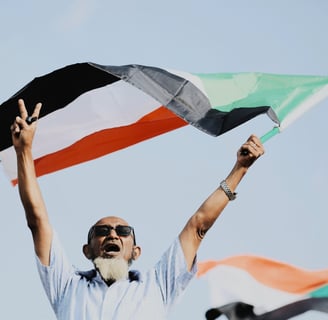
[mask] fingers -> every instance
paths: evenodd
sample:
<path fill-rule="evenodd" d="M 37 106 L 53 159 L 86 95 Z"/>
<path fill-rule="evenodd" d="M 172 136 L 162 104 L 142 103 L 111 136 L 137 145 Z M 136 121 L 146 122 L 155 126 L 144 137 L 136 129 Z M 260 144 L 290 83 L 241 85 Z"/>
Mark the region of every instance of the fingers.
<path fill-rule="evenodd" d="M 22 119 L 26 119 L 28 114 L 26 109 L 25 104 L 23 99 L 19 99 L 18 101 L 18 105 L 20 116 Z"/>
<path fill-rule="evenodd" d="M 260 140 L 257 136 L 253 135 L 251 135 L 247 141 L 247 142 L 250 147 L 250 151 L 251 149 L 252 153 L 257 154 L 259 156 L 263 155 L 265 151 L 263 146 Z"/>
<path fill-rule="evenodd" d="M 24 119 L 28 125 L 32 124 L 34 122 L 38 119 L 42 105 L 41 103 L 37 103 L 34 109 L 32 114 L 29 116 L 23 99 L 19 99 L 18 102 L 19 111 L 20 115 L 20 120 L 18 116 L 18 118 L 16 118 L 16 122 L 21 126 L 24 126 Z M 22 120 L 23 118 L 23 122 Z"/>
<path fill-rule="evenodd" d="M 37 121 L 39 116 L 42 105 L 41 103 L 37 103 L 32 114 L 33 115 L 28 116 L 26 119 L 27 124 L 30 125 L 34 122 Z"/>
<path fill-rule="evenodd" d="M 33 118 L 34 118 L 38 119 L 42 105 L 41 103 L 37 103 L 31 116 Z"/>
<path fill-rule="evenodd" d="M 20 132 L 20 128 L 17 122 L 15 120 L 15 123 L 11 125 L 10 130 L 11 128 L 12 133 L 16 134 L 14 133 L 18 133 Z"/>
<path fill-rule="evenodd" d="M 23 99 L 19 99 L 18 102 L 18 107 L 20 116 L 16 117 L 14 122 L 11 126 L 10 129 L 13 134 L 19 136 L 20 133 L 22 129 L 27 129 L 29 125 L 30 125 L 38 119 L 40 112 L 42 104 L 41 103 L 37 103 L 34 109 L 32 114 L 29 116 Z"/>
<path fill-rule="evenodd" d="M 240 150 L 240 154 L 245 156 L 248 155 L 257 158 L 263 155 L 265 152 L 264 148 L 260 140 L 257 136 L 253 135 L 251 135 L 248 139 L 242 146 Z"/>

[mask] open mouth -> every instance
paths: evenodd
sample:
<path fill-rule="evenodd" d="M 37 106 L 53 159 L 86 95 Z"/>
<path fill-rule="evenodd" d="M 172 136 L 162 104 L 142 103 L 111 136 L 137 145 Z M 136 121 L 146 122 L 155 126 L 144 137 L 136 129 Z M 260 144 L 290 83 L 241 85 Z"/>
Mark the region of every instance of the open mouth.
<path fill-rule="evenodd" d="M 111 243 L 107 243 L 103 248 L 106 253 L 118 252 L 120 251 L 120 247 L 118 245 Z"/>

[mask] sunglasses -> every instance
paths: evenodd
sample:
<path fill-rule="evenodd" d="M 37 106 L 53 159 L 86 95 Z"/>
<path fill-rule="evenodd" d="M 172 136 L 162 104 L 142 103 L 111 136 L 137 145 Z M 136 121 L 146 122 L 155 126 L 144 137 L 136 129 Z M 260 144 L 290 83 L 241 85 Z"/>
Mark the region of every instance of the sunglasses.
<path fill-rule="evenodd" d="M 101 237 L 108 236 L 111 232 L 111 230 L 115 230 L 116 234 L 120 237 L 126 237 L 132 234 L 134 241 L 134 245 L 136 245 L 136 243 L 134 231 L 133 227 L 129 226 L 122 225 L 118 225 L 115 227 L 113 227 L 109 225 L 95 225 L 90 228 L 88 235 L 88 244 L 93 236 L 97 237 Z"/>

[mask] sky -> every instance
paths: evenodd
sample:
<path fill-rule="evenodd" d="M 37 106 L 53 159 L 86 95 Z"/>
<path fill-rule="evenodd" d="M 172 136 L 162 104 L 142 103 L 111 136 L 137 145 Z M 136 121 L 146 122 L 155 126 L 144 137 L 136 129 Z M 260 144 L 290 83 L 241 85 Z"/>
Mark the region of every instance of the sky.
<path fill-rule="evenodd" d="M 328 45 L 326 41 L 328 2 L 324 0 L 202 0 L 131 1 L 91 0 L 59 0 L 55 1 L 33 0 L 2 0 L 0 6 L 1 74 L 0 104 L 6 100 L 34 78 L 73 63 L 89 61 L 107 65 L 141 64 L 192 72 L 216 73 L 221 72 L 262 72 L 284 74 L 328 75 Z M 89 226 L 104 215 L 120 215 L 135 227 L 137 239 L 142 248 L 142 255 L 133 267 L 143 271 L 153 266 L 199 206 L 229 173 L 235 161 L 237 148 L 253 133 L 260 136 L 270 130 L 274 124 L 265 116 L 261 116 L 215 139 L 192 127 L 182 128 L 93 161 L 42 177 L 39 181 L 52 223 L 58 234 L 72 263 L 84 271 L 92 267 L 82 254 L 82 246 L 85 242 Z M 326 189 L 328 155 L 326 137 L 327 101 L 323 101 L 280 134 L 265 143 L 266 154 L 258 160 L 238 187 L 238 198 L 230 203 L 204 240 L 198 254 L 198 260 L 217 259 L 238 254 L 256 254 L 312 270 L 328 269 L 328 257 L 326 246 L 328 239 Z M 51 320 L 55 318 L 40 283 L 36 268 L 31 236 L 26 224 L 17 189 L 11 184 L 0 166 L 1 262 L 1 319 L 20 319 Z M 201 278 L 193 280 L 182 299 L 171 315 L 170 320 L 187 319 L 205 319 L 204 313 L 210 307 L 206 279 Z M 318 312 L 309 312 L 294 319 L 301 320 L 326 320 L 328 315 Z"/>

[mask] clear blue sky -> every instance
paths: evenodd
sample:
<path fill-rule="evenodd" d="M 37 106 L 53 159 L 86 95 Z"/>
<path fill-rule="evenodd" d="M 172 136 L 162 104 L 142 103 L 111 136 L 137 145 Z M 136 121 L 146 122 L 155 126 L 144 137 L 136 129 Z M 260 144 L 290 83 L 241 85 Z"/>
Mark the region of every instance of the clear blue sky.
<path fill-rule="evenodd" d="M 84 0 L 30 1 L 2 0 L 0 5 L 1 73 L 0 103 L 4 101 L 35 77 L 72 63 L 87 61 L 112 65 L 135 63 L 195 72 L 233 72 L 254 71 L 274 73 L 328 75 L 327 15 L 328 4 L 327 0 L 248 0 L 195 0 L 137 1 Z M 83 269 L 92 268 L 81 252 L 89 226 L 101 216 L 114 214 L 124 217 L 135 226 L 138 240 L 144 252 L 134 267 L 144 270 L 152 266 L 205 198 L 229 172 L 235 160 L 236 150 L 251 133 L 262 135 L 274 125 L 265 117 L 260 117 L 218 138 L 213 138 L 191 127 L 178 130 L 88 163 L 40 178 L 40 182 L 51 220 L 59 235 L 73 264 Z M 199 260 L 217 259 L 236 254 L 248 253 L 266 256 L 309 269 L 328 268 L 327 198 L 328 162 L 326 123 L 328 101 L 324 101 L 283 132 L 265 143 L 266 153 L 250 171 L 238 189 L 238 199 L 230 205 L 207 236 L 199 252 Z M 1 168 L 0 172 L 1 226 L 1 319 L 55 319 L 40 283 L 35 266 L 31 237 L 26 225 L 16 188 L 12 187 Z M 206 280 L 194 280 L 170 319 L 203 319 L 209 303 Z M 309 313 L 296 319 L 315 320 L 327 319 L 327 314 Z"/>

